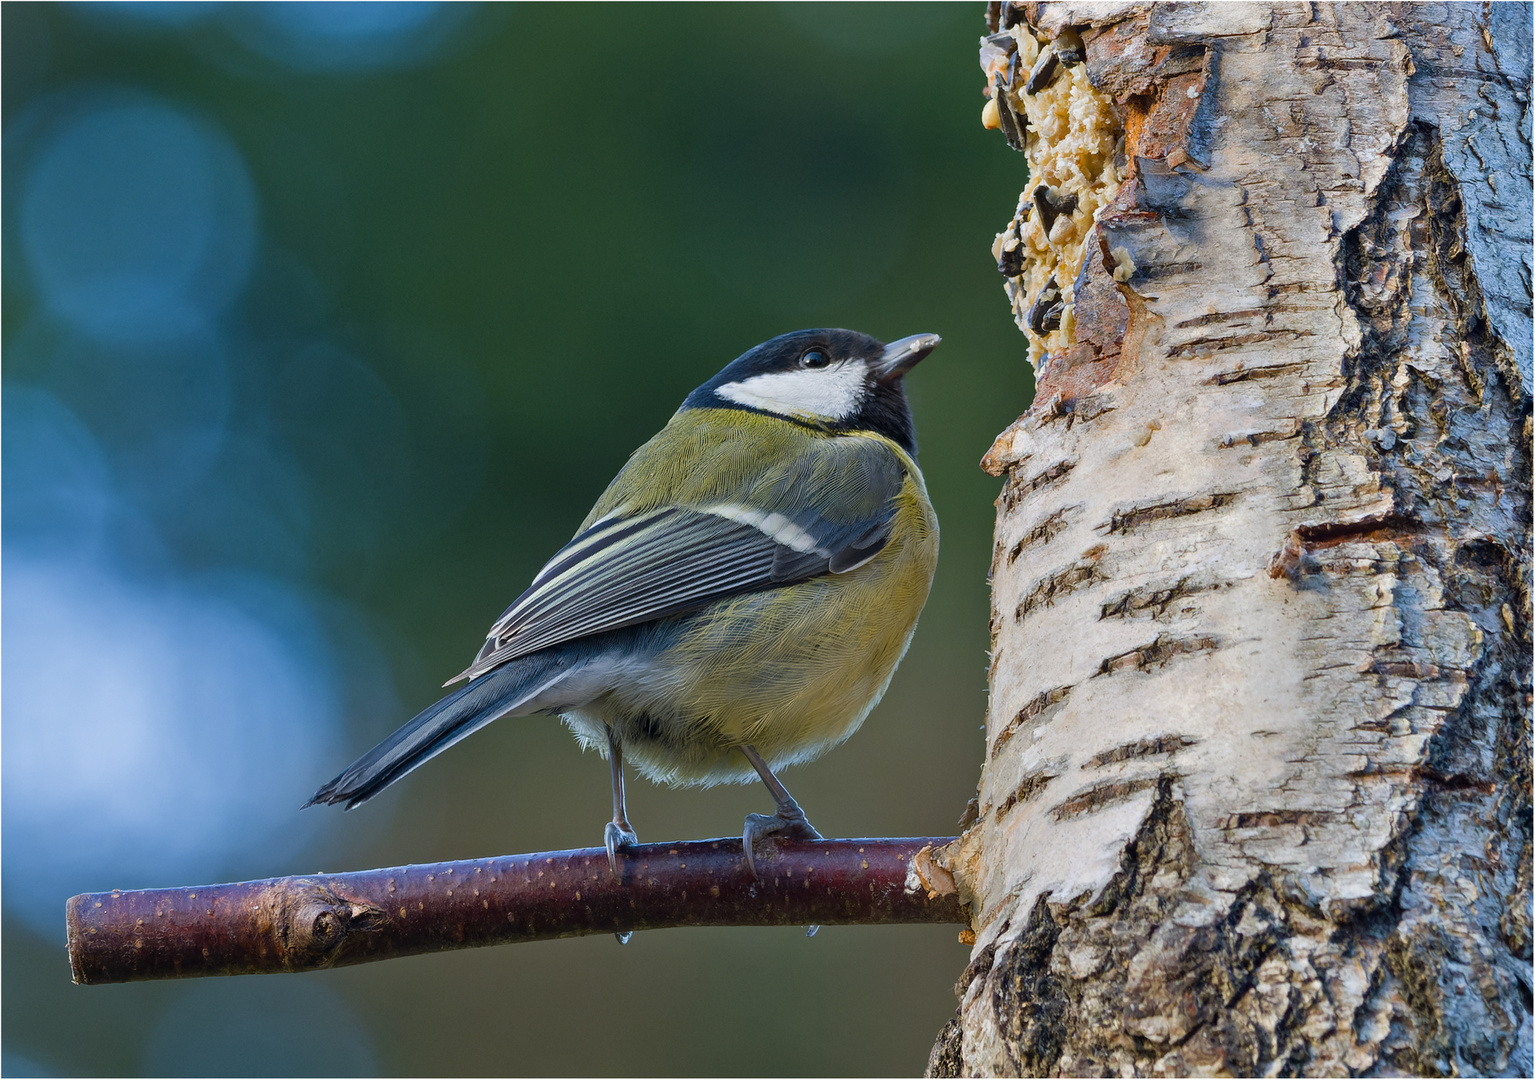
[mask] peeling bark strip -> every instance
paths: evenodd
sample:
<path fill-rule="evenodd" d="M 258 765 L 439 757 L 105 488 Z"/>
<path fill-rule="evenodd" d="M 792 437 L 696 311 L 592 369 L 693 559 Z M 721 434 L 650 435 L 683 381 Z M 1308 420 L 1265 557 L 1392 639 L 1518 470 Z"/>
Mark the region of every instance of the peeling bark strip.
<path fill-rule="evenodd" d="M 1137 507 L 1115 512 L 1109 522 L 1099 526 L 1099 530 L 1114 533 L 1130 532 L 1148 523 L 1165 519 L 1190 515 L 1227 506 L 1238 497 L 1233 493 L 1211 493 L 1172 501 Z"/>
<path fill-rule="evenodd" d="M 1008 552 L 1007 562 L 1010 566 L 1027 548 L 1037 544 L 1047 544 L 1066 528 L 1065 517 L 1073 508 L 1062 507 L 1043 522 L 1033 528 L 1015 543 Z"/>
<path fill-rule="evenodd" d="M 1099 612 L 1099 619 L 1126 619 L 1141 618 L 1162 619 L 1169 616 L 1186 616 L 1198 611 L 1192 598 L 1201 593 L 1234 586 L 1233 582 L 1196 581 L 1185 575 L 1169 586 L 1153 585 L 1129 590 L 1116 596 L 1104 603 Z"/>
<path fill-rule="evenodd" d="M 1056 600 L 1066 596 L 1101 579 L 1093 558 L 1093 553 L 1089 552 L 1084 559 L 1073 565 L 1049 575 L 1034 585 L 1015 611 L 1015 620 L 1021 620 L 1032 611 L 1042 607 L 1053 606 Z"/>
<path fill-rule="evenodd" d="M 948 838 L 801 841 L 774 841 L 772 854 L 757 859 L 761 881 L 752 878 L 737 839 L 642 845 L 621 855 L 626 880 L 615 882 L 601 848 L 185 888 L 86 894 L 71 898 L 67 906 L 68 949 L 75 983 L 88 984 L 182 977 L 306 971 L 446 950 L 595 934 L 685 926 L 917 923 L 966 923 L 946 871 L 915 871 L 918 856 Z"/>
<path fill-rule="evenodd" d="M 1166 736 L 1139 740 L 1135 742 L 1116 747 L 1094 756 L 1083 763 L 1082 768 L 1097 768 L 1118 762 L 1151 756 L 1175 754 L 1181 750 L 1193 745 L 1195 741 L 1185 736 Z"/>
<path fill-rule="evenodd" d="M 1047 722 L 1056 707 L 1063 703 L 1072 690 L 1072 686 L 1061 686 L 1042 692 L 1023 706 L 1003 730 L 997 735 L 990 752 L 993 756 L 1000 752 L 1010 739 L 1021 730 L 1028 730 L 1039 724 Z"/>
<path fill-rule="evenodd" d="M 1014 313 L 1028 332 L 1039 392 L 1031 409 L 992 446 L 983 467 L 1004 478 L 995 545 L 989 746 L 973 824 L 933 861 L 950 869 L 977 936 L 957 1015 L 933 1048 L 932 1075 L 1532 1074 L 1531 799 L 1531 5 L 1156 3 L 994 4 L 981 60 L 994 101 L 1028 120 L 1013 132 L 1033 171 L 996 251 Z M 1107 164 L 1084 148 L 1116 147 Z M 1007 71 L 1007 40 L 1022 61 Z"/>

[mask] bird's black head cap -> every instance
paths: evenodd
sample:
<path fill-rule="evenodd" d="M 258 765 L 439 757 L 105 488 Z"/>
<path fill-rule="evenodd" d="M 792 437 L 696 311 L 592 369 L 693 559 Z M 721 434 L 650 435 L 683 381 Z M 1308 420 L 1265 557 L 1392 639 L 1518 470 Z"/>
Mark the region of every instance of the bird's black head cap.
<path fill-rule="evenodd" d="M 936 334 L 915 335 L 887 344 L 868 335 L 844 329 L 814 329 L 780 335 L 744 353 L 688 396 L 682 408 L 730 408 L 776 415 L 792 421 L 830 431 L 870 431 L 884 435 L 915 456 L 916 450 L 914 427 L 902 377 L 940 342 Z"/>

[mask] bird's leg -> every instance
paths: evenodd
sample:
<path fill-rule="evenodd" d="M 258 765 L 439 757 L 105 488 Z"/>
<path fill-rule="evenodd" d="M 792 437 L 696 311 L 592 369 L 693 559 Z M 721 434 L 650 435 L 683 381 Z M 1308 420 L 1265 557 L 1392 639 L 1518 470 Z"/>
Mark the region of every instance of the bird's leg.
<path fill-rule="evenodd" d="M 625 799 L 621 744 L 612 727 L 608 725 L 607 732 L 614 808 L 613 819 L 605 826 L 605 843 L 610 869 L 616 881 L 622 883 L 622 876 L 618 863 L 617 851 L 638 844 L 637 835 L 628 822 Z M 633 931 L 615 931 L 614 936 L 620 945 L 628 944 L 633 935 Z"/>
<path fill-rule="evenodd" d="M 637 835 L 628 822 L 626 808 L 621 743 L 610 725 L 607 729 L 613 800 L 613 817 L 605 829 L 605 845 L 611 870 L 615 879 L 622 880 L 618 864 L 617 851 L 638 844 Z"/>
<path fill-rule="evenodd" d="M 743 743 L 740 748 L 774 797 L 778 809 L 775 815 L 748 814 L 746 818 L 743 833 L 743 847 L 747 863 L 754 877 L 759 877 L 754 858 L 754 845 L 757 840 L 781 833 L 796 839 L 822 839 L 820 835 L 809 822 L 802 809 L 752 746 Z"/>

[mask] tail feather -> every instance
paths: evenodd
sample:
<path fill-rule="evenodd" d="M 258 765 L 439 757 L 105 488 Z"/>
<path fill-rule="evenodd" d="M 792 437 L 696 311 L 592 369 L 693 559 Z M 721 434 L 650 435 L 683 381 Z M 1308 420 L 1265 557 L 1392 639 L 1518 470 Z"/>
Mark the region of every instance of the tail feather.
<path fill-rule="evenodd" d="M 505 664 L 435 702 L 347 767 L 340 775 L 321 787 L 304 806 L 345 803 L 345 810 L 355 808 L 443 750 L 530 700 L 568 672 L 568 667 L 558 658 L 536 654 Z"/>

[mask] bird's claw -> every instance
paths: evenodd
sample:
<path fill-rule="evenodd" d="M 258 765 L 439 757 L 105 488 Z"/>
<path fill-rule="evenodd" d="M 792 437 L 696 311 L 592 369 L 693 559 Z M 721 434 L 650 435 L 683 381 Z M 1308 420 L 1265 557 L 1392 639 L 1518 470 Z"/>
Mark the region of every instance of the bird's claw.
<path fill-rule="evenodd" d="M 610 821 L 605 828 L 605 846 L 611 871 L 615 880 L 623 880 L 618 861 L 618 852 L 638 844 L 637 834 L 625 823 Z"/>
<path fill-rule="evenodd" d="M 776 835 L 783 835 L 791 839 L 814 840 L 823 839 L 820 833 L 809 823 L 802 810 L 795 806 L 790 811 L 767 815 L 753 813 L 746 816 L 743 831 L 743 850 L 748 867 L 755 879 L 761 879 L 755 861 L 754 847 L 757 841 Z"/>

